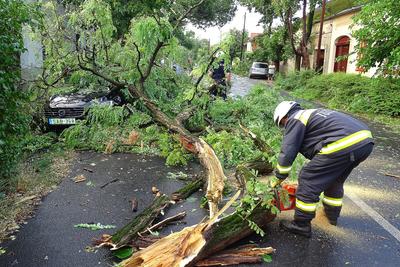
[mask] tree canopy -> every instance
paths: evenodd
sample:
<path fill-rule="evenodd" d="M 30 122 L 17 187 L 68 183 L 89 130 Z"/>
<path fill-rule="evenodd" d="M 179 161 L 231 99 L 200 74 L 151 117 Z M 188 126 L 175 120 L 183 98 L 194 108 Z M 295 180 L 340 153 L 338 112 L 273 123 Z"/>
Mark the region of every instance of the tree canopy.
<path fill-rule="evenodd" d="M 254 9 L 264 15 L 262 21 L 267 24 L 267 34 L 271 34 L 273 20 L 278 18 L 281 24 L 286 28 L 288 40 L 293 52 L 296 57 L 296 69 L 300 69 L 300 61 L 304 68 L 310 68 L 311 64 L 309 58 L 308 45 L 310 38 L 315 9 L 320 0 L 286 0 L 282 1 L 262 0 L 241 0 L 241 3 L 252 9 Z M 295 26 L 299 20 L 301 21 L 301 38 L 298 38 L 297 31 Z M 295 15 L 298 11 L 302 12 L 300 19 L 296 15 Z"/>
<path fill-rule="evenodd" d="M 354 18 L 354 29 L 353 34 L 358 41 L 355 50 L 359 54 L 357 64 L 366 70 L 376 67 L 385 75 L 391 75 L 398 76 L 400 65 L 400 32 L 399 28 L 400 22 L 400 2 L 396 0 L 382 0 L 378 1 L 372 1 L 362 7 L 362 9 Z"/>
<path fill-rule="evenodd" d="M 180 0 L 176 1 L 162 0 L 148 1 L 142 0 L 138 1 L 124 0 L 106 0 L 106 2 L 110 7 L 114 24 L 116 28 L 116 36 L 121 37 L 128 31 L 132 19 L 142 16 L 161 16 L 168 17 L 169 21 L 172 22 L 179 19 L 178 17 L 189 7 L 198 2 L 194 0 Z M 198 27 L 205 28 L 211 26 L 222 26 L 232 19 L 236 10 L 236 4 L 234 0 L 228 0 L 216 1 L 208 0 L 206 1 L 202 1 L 202 4 L 192 10 L 185 18 L 186 22 L 190 22 Z M 79 0 L 63 0 L 63 4 L 71 4 L 78 6 L 85 1 Z"/>

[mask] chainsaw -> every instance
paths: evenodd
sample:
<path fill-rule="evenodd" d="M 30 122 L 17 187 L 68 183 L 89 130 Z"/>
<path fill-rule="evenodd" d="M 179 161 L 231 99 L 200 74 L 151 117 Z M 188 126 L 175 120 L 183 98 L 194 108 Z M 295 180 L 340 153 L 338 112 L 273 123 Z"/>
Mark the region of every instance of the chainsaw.
<path fill-rule="evenodd" d="M 295 207 L 296 198 L 295 196 L 297 188 L 297 184 L 282 184 L 281 189 L 281 190 L 285 190 L 288 194 L 289 199 L 288 203 L 283 203 L 285 202 L 281 199 L 280 192 L 276 186 L 273 190 L 274 192 L 275 202 L 275 206 L 281 211 L 293 210 Z"/>

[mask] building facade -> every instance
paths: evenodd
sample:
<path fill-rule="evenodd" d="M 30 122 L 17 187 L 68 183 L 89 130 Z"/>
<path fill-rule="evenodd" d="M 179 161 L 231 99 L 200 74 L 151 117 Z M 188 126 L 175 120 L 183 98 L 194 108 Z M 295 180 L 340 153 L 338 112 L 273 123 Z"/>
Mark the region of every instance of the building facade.
<path fill-rule="evenodd" d="M 360 56 L 355 52 L 355 48 L 357 41 L 352 35 L 352 31 L 356 29 L 353 25 L 353 16 L 361 10 L 361 6 L 357 7 L 353 7 L 342 11 L 334 15 L 324 19 L 321 44 L 321 51 L 320 56 L 317 60 L 318 39 L 319 35 L 320 21 L 316 22 L 313 24 L 309 49 L 310 55 L 311 68 L 315 69 L 318 61 L 322 67 L 322 72 L 326 74 L 328 73 L 341 72 L 352 74 L 360 74 L 365 76 L 372 77 L 376 72 L 376 68 L 370 69 L 367 73 L 361 68 L 357 68 L 357 58 Z M 290 60 L 282 67 L 287 71 L 294 71 L 294 60 Z"/>

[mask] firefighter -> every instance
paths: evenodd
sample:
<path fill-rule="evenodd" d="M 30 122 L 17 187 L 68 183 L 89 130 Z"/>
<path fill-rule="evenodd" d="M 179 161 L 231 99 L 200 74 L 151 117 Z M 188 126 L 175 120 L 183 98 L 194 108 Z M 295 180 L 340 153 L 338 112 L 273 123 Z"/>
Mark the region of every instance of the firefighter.
<path fill-rule="evenodd" d="M 280 221 L 280 227 L 287 231 L 311 238 L 311 221 L 315 216 L 317 205 L 321 196 L 326 217 L 332 225 L 336 225 L 341 210 L 344 191 L 343 184 L 353 169 L 368 157 L 372 151 L 374 145 L 371 132 L 365 124 L 341 112 L 325 109 L 302 109 L 300 105 L 293 101 L 283 101 L 276 107 L 273 118 L 276 125 L 284 129 L 284 136 L 275 172 L 276 178 L 271 180 L 271 187 L 277 187 L 288 176 L 293 162 L 299 152 L 311 161 L 301 169 L 299 176 L 296 197 L 296 207 L 293 221 Z"/>

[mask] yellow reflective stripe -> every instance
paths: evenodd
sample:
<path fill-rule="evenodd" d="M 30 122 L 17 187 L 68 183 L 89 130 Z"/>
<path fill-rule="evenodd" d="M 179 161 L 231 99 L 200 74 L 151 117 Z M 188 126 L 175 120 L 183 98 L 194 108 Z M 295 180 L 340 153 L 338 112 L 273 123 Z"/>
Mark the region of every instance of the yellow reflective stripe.
<path fill-rule="evenodd" d="M 296 198 L 296 208 L 297 208 L 304 211 L 310 212 L 314 212 L 316 209 L 318 203 L 306 203 Z"/>
<path fill-rule="evenodd" d="M 342 203 L 343 199 L 341 198 L 335 198 L 324 196 L 323 197 L 322 201 L 326 204 L 332 206 L 342 206 Z"/>
<path fill-rule="evenodd" d="M 311 115 L 316 109 L 309 109 L 307 110 L 300 111 L 297 113 L 296 114 L 294 118 L 299 120 L 306 126 Z"/>
<path fill-rule="evenodd" d="M 300 119 L 300 117 L 304 111 L 305 110 L 301 110 L 299 111 L 295 114 L 294 119 L 300 120 L 298 119 Z"/>
<path fill-rule="evenodd" d="M 292 167 L 293 166 L 282 166 L 278 164 L 277 165 L 276 167 L 279 172 L 279 173 L 284 174 L 285 174 L 289 173 Z"/>
<path fill-rule="evenodd" d="M 319 154 L 328 154 L 336 152 L 351 146 L 368 138 L 372 138 L 372 134 L 370 131 L 366 130 L 362 130 L 362 131 L 357 132 L 350 135 L 344 138 L 338 140 L 322 148 Z"/>

